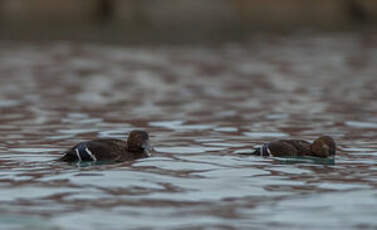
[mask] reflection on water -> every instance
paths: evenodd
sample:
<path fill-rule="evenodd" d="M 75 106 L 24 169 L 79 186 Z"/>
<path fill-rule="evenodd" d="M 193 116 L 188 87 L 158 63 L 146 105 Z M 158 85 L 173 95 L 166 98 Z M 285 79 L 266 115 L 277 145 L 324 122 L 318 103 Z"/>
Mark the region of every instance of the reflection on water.
<path fill-rule="evenodd" d="M 261 36 L 246 44 L 234 44 L 217 47 L 139 47 L 131 48 L 58 42 L 49 44 L 0 44 L 0 132 L 1 136 L 0 151 L 0 224 L 3 229 L 106 229 L 147 228 L 166 229 L 217 228 L 230 229 L 271 228 L 286 229 L 377 228 L 376 214 L 377 194 L 377 134 L 376 129 L 377 99 L 377 38 L 370 35 L 343 34 L 307 37 L 300 35 L 272 39 Z M 80 141 L 98 137 L 125 138 L 128 132 L 135 128 L 143 128 L 149 132 L 156 151 L 154 157 L 116 164 L 72 165 L 53 161 L 65 149 Z M 264 142 L 280 138 L 300 137 L 311 141 L 321 135 L 332 135 L 339 145 L 335 162 L 318 162 L 312 159 L 272 159 L 241 155 Z"/>

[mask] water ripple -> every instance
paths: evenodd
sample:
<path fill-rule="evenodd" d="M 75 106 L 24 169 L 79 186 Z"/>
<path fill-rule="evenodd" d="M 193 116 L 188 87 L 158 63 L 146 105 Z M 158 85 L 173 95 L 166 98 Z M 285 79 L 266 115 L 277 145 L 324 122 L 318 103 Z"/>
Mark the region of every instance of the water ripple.
<path fill-rule="evenodd" d="M 127 47 L 69 42 L 6 44 L 0 47 L 0 130 L 1 137 L 0 150 L 0 224 L 3 229 L 198 229 L 325 229 L 376 228 L 377 148 L 376 91 L 377 53 L 374 35 L 341 34 L 319 35 L 310 34 L 271 38 L 260 35 L 254 37 L 250 43 L 221 45 L 216 47 L 164 46 Z M 134 161 L 110 164 L 70 164 L 54 161 L 66 149 L 81 141 L 100 137 L 125 139 L 131 129 L 143 129 L 149 132 L 155 150 L 153 157 Z M 313 140 L 322 134 L 335 137 L 338 146 L 336 160 L 269 158 L 241 155 L 253 151 L 253 147 L 268 141 L 281 138 L 299 138 Z"/>

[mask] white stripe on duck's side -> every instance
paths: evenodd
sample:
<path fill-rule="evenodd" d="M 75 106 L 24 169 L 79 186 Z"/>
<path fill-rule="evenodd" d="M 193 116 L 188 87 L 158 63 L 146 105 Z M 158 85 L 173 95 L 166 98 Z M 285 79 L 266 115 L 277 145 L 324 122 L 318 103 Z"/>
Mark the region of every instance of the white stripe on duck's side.
<path fill-rule="evenodd" d="M 261 148 L 261 151 L 260 152 L 261 156 L 266 156 L 273 157 L 273 156 L 269 148 L 268 149 L 268 144 L 264 144 Z"/>
<path fill-rule="evenodd" d="M 269 157 L 273 157 L 273 156 L 269 148 L 267 146 L 267 152 L 269 156 Z"/>
<path fill-rule="evenodd" d="M 86 147 L 85 150 L 92 159 L 93 161 L 97 161 L 97 160 L 93 153 Z"/>
<path fill-rule="evenodd" d="M 77 148 L 76 147 L 75 151 L 79 162 L 83 161 L 82 160 L 79 152 Z"/>
<path fill-rule="evenodd" d="M 97 161 L 97 159 L 94 154 L 90 151 L 86 144 L 87 143 L 80 143 L 75 149 L 76 154 L 79 162 L 84 161 L 82 160 L 89 161 L 87 160 Z"/>

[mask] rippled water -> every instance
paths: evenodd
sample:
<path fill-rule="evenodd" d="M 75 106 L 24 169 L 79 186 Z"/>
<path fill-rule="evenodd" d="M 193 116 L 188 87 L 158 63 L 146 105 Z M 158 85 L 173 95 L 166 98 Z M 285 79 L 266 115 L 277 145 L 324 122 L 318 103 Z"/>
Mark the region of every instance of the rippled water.
<path fill-rule="evenodd" d="M 246 44 L 230 44 L 213 47 L 168 46 L 154 47 L 125 47 L 54 42 L 49 44 L 16 43 L 0 43 L 0 168 L 0 229 L 7 229 L 193 229 L 347 229 L 351 228 L 372 229 L 377 228 L 377 115 L 377 35 L 333 34 L 329 35 L 295 35 L 277 38 L 266 36 L 256 37 Z M 128 132 L 135 128 L 143 128 L 149 132 L 156 151 L 153 157 L 130 162 L 82 167 L 52 161 L 65 149 L 80 141 L 98 137 L 125 138 Z M 252 147 L 273 139 L 299 137 L 312 140 L 323 134 L 334 136 L 338 144 L 338 154 L 333 165 L 307 161 L 296 162 L 247 156 L 239 154 L 251 151 Z"/>

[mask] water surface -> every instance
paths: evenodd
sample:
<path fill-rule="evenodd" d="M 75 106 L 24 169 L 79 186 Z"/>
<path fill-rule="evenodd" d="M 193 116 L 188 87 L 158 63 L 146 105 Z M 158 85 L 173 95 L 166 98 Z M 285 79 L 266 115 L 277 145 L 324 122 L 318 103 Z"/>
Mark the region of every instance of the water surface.
<path fill-rule="evenodd" d="M 257 37 L 245 44 L 227 44 L 215 47 L 165 46 L 122 47 L 118 46 L 56 42 L 45 44 L 0 42 L 0 229 L 7 229 L 201 229 L 375 229 L 377 225 L 377 141 L 377 37 L 372 35 L 346 34 L 325 35 L 294 35 L 277 38 L 266 36 Z M 153 157 L 132 162 L 89 166 L 85 167 L 53 162 L 67 148 L 80 141 L 101 137 L 125 138 L 129 131 L 136 128 L 145 129 L 150 133 L 156 152 Z M 333 136 L 338 144 L 338 154 L 333 165 L 307 161 L 296 162 L 240 155 L 251 151 L 252 147 L 279 138 L 301 138 L 312 140 L 323 134 Z"/>

